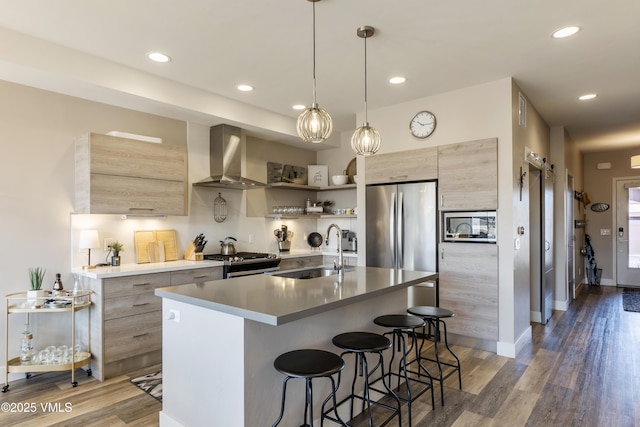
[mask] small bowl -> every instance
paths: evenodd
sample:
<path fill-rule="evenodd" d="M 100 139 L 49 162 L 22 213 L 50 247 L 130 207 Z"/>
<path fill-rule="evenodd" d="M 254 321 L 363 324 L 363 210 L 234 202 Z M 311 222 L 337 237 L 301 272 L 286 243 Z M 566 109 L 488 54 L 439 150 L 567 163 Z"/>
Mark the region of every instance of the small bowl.
<path fill-rule="evenodd" d="M 354 183 L 358 183 L 358 175 L 354 175 L 353 178 Z"/>
<path fill-rule="evenodd" d="M 332 181 L 333 185 L 344 185 L 346 184 L 348 180 L 348 176 L 346 175 L 335 175 L 333 176 L 332 177 Z"/>

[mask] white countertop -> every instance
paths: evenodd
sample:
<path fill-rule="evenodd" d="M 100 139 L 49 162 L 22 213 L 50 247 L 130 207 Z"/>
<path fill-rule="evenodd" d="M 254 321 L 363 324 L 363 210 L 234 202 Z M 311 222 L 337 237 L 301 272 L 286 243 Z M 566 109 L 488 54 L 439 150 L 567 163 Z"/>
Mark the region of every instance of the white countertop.
<path fill-rule="evenodd" d="M 107 266 L 87 270 L 81 269 L 73 269 L 72 273 L 80 276 L 97 279 L 163 272 L 223 266 L 223 262 L 206 260 L 200 261 L 177 260 L 157 263 L 148 263 L 138 264 L 134 263 L 126 264 L 117 267 Z M 326 250 L 322 251 L 308 249 L 310 250 L 296 250 L 277 254 L 283 259 L 311 256 L 338 256 L 337 252 Z M 357 253 L 349 252 L 343 252 L 344 257 L 353 258 L 357 258 Z"/>
<path fill-rule="evenodd" d="M 255 275 L 201 283 L 159 288 L 154 291 L 158 296 L 272 325 L 280 325 L 347 305 L 389 292 L 393 292 L 425 281 L 436 280 L 438 273 L 368 267 L 354 267 L 345 272 L 341 280 L 335 275 L 311 279 L 296 279 L 265 275 Z"/>
<path fill-rule="evenodd" d="M 200 261 L 177 260 L 164 262 L 137 264 L 133 263 L 129 264 L 123 264 L 117 267 L 108 266 L 104 267 L 99 267 L 87 270 L 81 269 L 73 269 L 72 273 L 89 278 L 96 279 L 144 274 L 182 270 L 205 268 L 210 267 L 223 266 L 223 262 L 206 260 Z"/>

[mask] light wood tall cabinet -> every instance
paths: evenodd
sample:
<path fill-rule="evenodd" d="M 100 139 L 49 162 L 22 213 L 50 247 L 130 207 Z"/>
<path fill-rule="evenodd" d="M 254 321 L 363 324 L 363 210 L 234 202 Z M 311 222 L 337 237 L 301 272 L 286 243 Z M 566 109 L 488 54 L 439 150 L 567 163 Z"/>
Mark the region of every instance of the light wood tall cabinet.
<path fill-rule="evenodd" d="M 438 150 L 438 176 L 439 210 L 496 210 L 498 206 L 497 175 L 497 138 L 487 139 L 440 146 Z"/>
<path fill-rule="evenodd" d="M 382 154 L 369 157 L 365 160 L 365 182 L 367 185 L 371 184 L 414 181 L 438 179 L 438 150 L 434 147 Z"/>
<path fill-rule="evenodd" d="M 187 153 L 184 147 L 153 143 L 94 133 L 90 133 L 75 139 L 75 169 L 76 173 L 75 192 L 75 213 L 86 214 L 138 214 L 187 215 Z"/>
<path fill-rule="evenodd" d="M 468 243 L 440 243 L 439 276 L 439 294 L 440 306 L 452 310 L 456 316 L 447 320 L 447 328 L 450 333 L 495 343 L 498 339 L 498 247 L 494 244 Z"/>

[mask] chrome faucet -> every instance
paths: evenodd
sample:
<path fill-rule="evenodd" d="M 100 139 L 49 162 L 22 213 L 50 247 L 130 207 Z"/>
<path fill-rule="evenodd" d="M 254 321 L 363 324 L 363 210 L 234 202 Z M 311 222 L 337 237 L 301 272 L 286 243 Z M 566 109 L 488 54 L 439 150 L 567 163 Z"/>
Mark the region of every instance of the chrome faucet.
<path fill-rule="evenodd" d="M 340 227 L 335 224 L 331 224 L 327 229 L 325 243 L 327 246 L 329 243 L 329 237 L 331 228 L 335 228 L 337 233 L 339 258 L 337 265 L 334 260 L 334 269 L 338 271 L 339 276 L 343 276 L 344 262 L 342 246 L 342 231 Z"/>

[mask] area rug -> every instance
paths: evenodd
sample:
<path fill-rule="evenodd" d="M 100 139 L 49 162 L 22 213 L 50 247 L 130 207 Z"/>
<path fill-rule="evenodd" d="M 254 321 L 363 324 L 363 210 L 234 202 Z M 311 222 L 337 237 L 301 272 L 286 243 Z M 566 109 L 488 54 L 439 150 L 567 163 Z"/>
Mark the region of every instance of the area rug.
<path fill-rule="evenodd" d="M 622 296 L 623 303 L 623 307 L 624 311 L 636 312 L 640 312 L 640 288 L 624 288 Z"/>
<path fill-rule="evenodd" d="M 162 371 L 158 371 L 143 376 L 132 379 L 131 382 L 142 390 L 156 399 L 162 403 Z"/>

